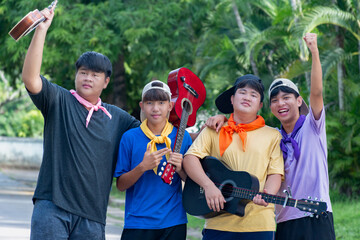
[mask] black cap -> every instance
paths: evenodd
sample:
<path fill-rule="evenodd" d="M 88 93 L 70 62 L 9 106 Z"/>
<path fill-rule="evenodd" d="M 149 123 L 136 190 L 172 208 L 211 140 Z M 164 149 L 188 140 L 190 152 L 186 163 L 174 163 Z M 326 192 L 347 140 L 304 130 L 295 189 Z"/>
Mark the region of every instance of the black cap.
<path fill-rule="evenodd" d="M 219 111 L 225 114 L 232 113 L 234 112 L 233 106 L 231 102 L 231 96 L 234 95 L 236 88 L 241 82 L 245 81 L 249 82 L 250 81 L 254 81 L 258 84 L 260 84 L 259 87 L 259 92 L 261 96 L 261 103 L 263 100 L 264 92 L 264 87 L 262 83 L 260 78 L 256 76 L 251 74 L 247 74 L 236 79 L 235 83 L 234 83 L 233 87 L 230 88 L 222 93 L 216 98 L 215 103 Z"/>

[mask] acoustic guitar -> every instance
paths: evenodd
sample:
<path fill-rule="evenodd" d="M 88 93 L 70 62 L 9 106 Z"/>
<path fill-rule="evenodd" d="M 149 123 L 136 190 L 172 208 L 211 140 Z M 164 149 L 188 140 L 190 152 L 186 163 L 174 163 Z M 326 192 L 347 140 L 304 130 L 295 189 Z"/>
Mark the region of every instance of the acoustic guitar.
<path fill-rule="evenodd" d="M 25 16 L 9 31 L 9 35 L 15 40 L 17 41 L 28 34 L 38 26 L 41 22 L 45 21 L 45 18 L 41 12 L 37 9 L 34 9 L 36 10 L 30 12 Z M 58 0 L 54 0 L 48 7 L 48 9 L 50 9 L 55 5 L 56 7 L 57 1 Z"/>
<path fill-rule="evenodd" d="M 180 68 L 170 72 L 168 78 L 168 84 L 172 94 L 172 98 L 171 101 L 174 102 L 174 107 L 169 116 L 169 120 L 174 126 L 178 127 L 176 138 L 176 143 L 175 141 L 173 152 L 180 152 L 183 139 L 186 127 L 189 127 L 194 125 L 196 121 L 196 113 L 199 107 L 204 103 L 206 96 L 206 90 L 202 82 L 193 72 L 186 68 Z M 162 180 L 167 184 L 171 184 L 175 170 L 175 166 L 168 163 L 165 168 L 161 176 Z"/>
<path fill-rule="evenodd" d="M 241 217 L 244 216 L 247 203 L 251 201 L 259 193 L 266 202 L 282 205 L 285 207 L 295 207 L 302 211 L 309 212 L 316 215 L 324 214 L 327 210 L 327 206 L 326 202 L 315 201 L 307 199 L 303 199 L 299 200 L 288 197 L 273 195 L 259 192 L 259 182 L 256 176 L 250 174 L 244 171 L 232 171 L 216 158 L 212 157 L 207 157 L 201 160 L 202 167 L 207 175 L 221 191 L 226 201 L 223 211 L 215 212 L 209 209 L 206 201 L 204 189 L 197 184 L 188 176 L 186 180 L 183 192 L 183 204 L 185 211 L 191 215 L 209 218 L 217 216 L 226 212 L 237 215 Z"/>

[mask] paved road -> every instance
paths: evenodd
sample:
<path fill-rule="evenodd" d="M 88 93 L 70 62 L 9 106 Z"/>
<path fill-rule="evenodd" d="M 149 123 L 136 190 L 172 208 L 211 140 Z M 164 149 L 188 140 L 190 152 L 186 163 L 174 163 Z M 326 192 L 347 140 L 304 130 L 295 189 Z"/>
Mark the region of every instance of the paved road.
<path fill-rule="evenodd" d="M 33 207 L 31 199 L 33 194 L 34 189 L 38 172 L 37 171 L 6 169 L 0 169 L 0 240 L 28 240 L 30 235 L 30 223 Z M 119 240 L 121 235 L 121 228 L 122 222 L 114 218 L 108 217 L 108 222 L 106 228 L 106 240 Z M 115 210 L 117 209 L 110 209 L 107 211 L 113 215 L 121 214 L 122 213 Z"/>

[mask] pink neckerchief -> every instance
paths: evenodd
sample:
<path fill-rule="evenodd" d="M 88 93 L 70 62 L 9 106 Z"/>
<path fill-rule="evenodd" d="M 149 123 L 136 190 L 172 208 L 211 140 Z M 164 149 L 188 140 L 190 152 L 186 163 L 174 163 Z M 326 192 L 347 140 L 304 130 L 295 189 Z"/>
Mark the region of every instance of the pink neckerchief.
<path fill-rule="evenodd" d="M 112 117 L 110 113 L 102 106 L 101 105 L 101 99 L 99 98 L 97 103 L 94 105 L 83 98 L 79 95 L 78 96 L 77 92 L 71 89 L 70 91 L 73 96 L 83 105 L 87 108 L 90 108 L 88 115 L 86 119 L 86 128 L 87 128 L 90 121 L 90 119 L 94 111 L 98 111 L 100 109 L 111 119 Z"/>

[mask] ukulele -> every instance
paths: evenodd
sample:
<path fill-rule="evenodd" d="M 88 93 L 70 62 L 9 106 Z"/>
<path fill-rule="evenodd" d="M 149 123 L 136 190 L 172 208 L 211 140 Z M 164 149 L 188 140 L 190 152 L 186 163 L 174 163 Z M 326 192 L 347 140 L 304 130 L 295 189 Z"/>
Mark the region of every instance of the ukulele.
<path fill-rule="evenodd" d="M 17 41 L 28 34 L 38 26 L 41 22 L 45 21 L 45 18 L 41 12 L 37 9 L 34 9 L 36 10 L 30 12 L 25 16 L 9 31 L 9 35 L 15 40 Z M 55 5 L 56 7 L 57 1 L 58 0 L 54 0 L 48 7 L 48 9 L 50 9 Z"/>
<path fill-rule="evenodd" d="M 202 82 L 193 72 L 186 68 L 180 68 L 170 72 L 168 78 L 168 85 L 171 91 L 172 95 L 171 101 L 174 102 L 174 108 L 170 113 L 169 120 L 174 126 L 178 127 L 173 153 L 174 152 L 180 153 L 182 142 L 186 128 L 194 125 L 196 121 L 196 113 L 199 107 L 204 103 L 206 96 L 206 90 Z M 162 179 L 165 183 L 170 184 L 172 183 L 173 176 L 175 172 L 175 166 L 168 163 L 165 168 L 161 176 Z"/>
<path fill-rule="evenodd" d="M 237 215 L 241 217 L 245 215 L 245 205 L 249 202 L 259 193 L 266 202 L 291 207 L 295 207 L 302 211 L 309 212 L 316 215 L 325 214 L 327 207 L 326 202 L 315 201 L 307 199 L 300 199 L 302 200 L 293 199 L 288 192 L 286 197 L 274 195 L 258 192 L 259 188 L 259 182 L 256 176 L 250 174 L 244 171 L 232 171 L 216 158 L 212 157 L 206 157 L 200 161 L 207 176 L 212 180 L 222 193 L 226 201 L 224 205 L 224 209 L 219 212 L 215 212 L 209 209 L 206 200 L 204 189 L 188 177 L 187 177 L 184 188 L 182 201 L 185 211 L 192 215 L 207 218 L 215 217 L 226 212 Z"/>

